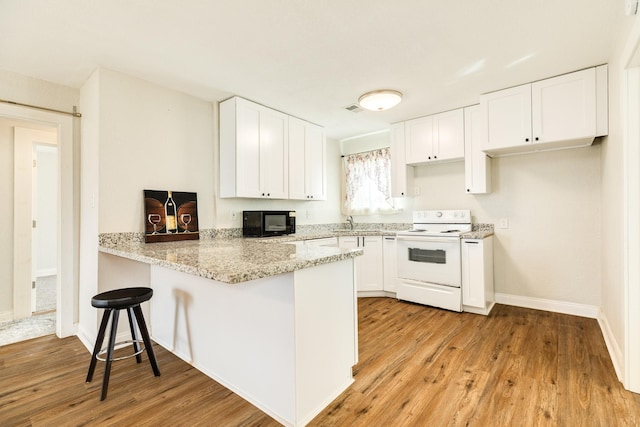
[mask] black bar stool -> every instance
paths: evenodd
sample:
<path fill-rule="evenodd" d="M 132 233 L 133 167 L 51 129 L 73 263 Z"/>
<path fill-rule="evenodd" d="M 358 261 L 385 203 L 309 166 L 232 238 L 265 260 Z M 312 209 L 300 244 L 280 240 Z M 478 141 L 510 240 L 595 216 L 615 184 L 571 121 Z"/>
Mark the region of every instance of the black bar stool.
<path fill-rule="evenodd" d="M 101 293 L 92 298 L 91 303 L 93 307 L 105 309 L 96 340 L 86 380 L 87 384 L 92 380 L 97 360 L 105 361 L 105 367 L 100 401 L 106 398 L 112 361 L 135 356 L 137 363 L 141 363 L 141 353 L 146 350 L 152 368 L 155 376 L 161 376 L 157 363 L 150 338 L 143 315 L 140 304 L 151 299 L 153 293 L 153 289 L 142 287 L 133 287 L 113 290 Z M 127 309 L 132 340 L 115 343 L 119 314 L 122 309 Z M 118 358 L 113 358 L 114 346 L 121 344 L 132 343 L 134 354 Z M 111 327 L 108 345 L 105 349 L 102 346 L 108 322 L 111 316 Z M 137 338 L 133 318 L 135 318 L 143 340 Z M 139 347 L 142 340 L 144 347 Z M 106 358 L 101 356 L 106 352 Z"/>

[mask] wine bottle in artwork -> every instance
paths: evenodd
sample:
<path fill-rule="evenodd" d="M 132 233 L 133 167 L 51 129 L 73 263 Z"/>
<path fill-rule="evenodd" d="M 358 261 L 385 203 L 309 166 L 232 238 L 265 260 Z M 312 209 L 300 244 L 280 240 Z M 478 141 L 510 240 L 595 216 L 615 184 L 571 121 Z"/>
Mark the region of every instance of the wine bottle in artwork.
<path fill-rule="evenodd" d="M 177 233 L 177 217 L 176 206 L 174 201 L 172 197 L 172 191 L 168 191 L 168 197 L 164 205 L 165 210 L 166 222 L 166 233 Z"/>

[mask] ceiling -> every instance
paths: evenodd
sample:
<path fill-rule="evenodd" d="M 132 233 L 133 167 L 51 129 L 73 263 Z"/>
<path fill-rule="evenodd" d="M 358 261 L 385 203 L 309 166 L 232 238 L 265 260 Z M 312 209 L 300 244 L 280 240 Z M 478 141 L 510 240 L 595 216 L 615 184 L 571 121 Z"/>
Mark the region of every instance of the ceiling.
<path fill-rule="evenodd" d="M 238 95 L 324 126 L 328 137 L 340 139 L 386 129 L 391 123 L 477 103 L 479 94 L 609 62 L 621 31 L 635 18 L 625 16 L 625 0 L 261 0 L 55 0 L 0 0 L 0 68 L 79 89 L 97 66 L 111 69 L 212 101 Z M 385 112 L 350 112 L 344 109 L 369 90 L 391 88 L 405 93 L 402 104 Z"/>

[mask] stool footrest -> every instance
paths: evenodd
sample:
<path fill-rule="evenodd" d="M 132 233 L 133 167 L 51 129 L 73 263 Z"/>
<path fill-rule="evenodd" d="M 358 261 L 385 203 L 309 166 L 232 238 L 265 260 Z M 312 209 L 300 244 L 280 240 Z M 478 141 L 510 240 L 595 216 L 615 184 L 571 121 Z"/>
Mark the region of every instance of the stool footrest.
<path fill-rule="evenodd" d="M 125 356 L 121 356 L 116 358 L 112 358 L 111 361 L 117 361 L 127 359 L 131 357 L 137 356 L 145 351 L 145 347 L 143 345 L 139 350 L 131 354 Z M 144 344 L 144 340 L 126 340 L 124 341 L 118 342 L 114 344 L 114 350 L 121 346 L 125 344 L 141 343 Z M 96 356 L 96 359 L 103 362 L 107 361 L 106 357 L 101 356 L 108 352 L 108 346 L 101 349 Z"/>

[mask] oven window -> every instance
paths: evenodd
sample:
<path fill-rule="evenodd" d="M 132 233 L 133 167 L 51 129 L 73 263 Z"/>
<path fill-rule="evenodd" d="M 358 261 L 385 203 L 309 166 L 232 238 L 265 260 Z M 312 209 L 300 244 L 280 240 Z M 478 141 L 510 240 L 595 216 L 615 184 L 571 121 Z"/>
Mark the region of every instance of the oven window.
<path fill-rule="evenodd" d="M 409 252 L 408 257 L 409 261 L 438 264 L 446 264 L 446 251 L 441 249 L 435 250 L 424 249 L 416 248 L 409 248 L 408 251 Z"/>

